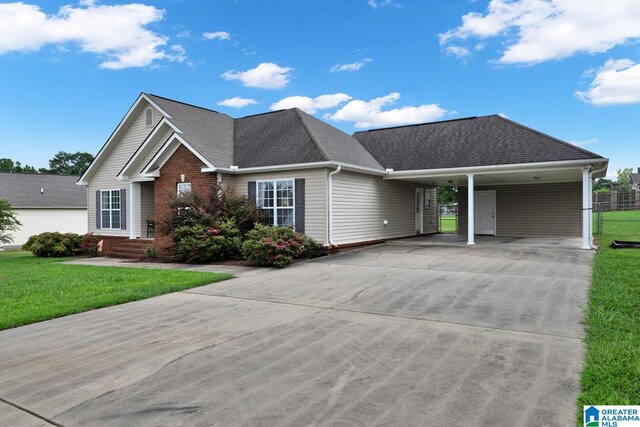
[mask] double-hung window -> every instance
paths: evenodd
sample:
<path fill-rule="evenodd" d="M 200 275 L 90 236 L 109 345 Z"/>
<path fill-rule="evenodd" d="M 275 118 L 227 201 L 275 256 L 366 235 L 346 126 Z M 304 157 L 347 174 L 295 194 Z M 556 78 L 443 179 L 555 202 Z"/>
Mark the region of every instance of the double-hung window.
<path fill-rule="evenodd" d="M 101 190 L 101 201 L 100 205 L 101 213 L 101 228 L 106 229 L 121 229 L 121 211 L 120 190 Z"/>
<path fill-rule="evenodd" d="M 294 179 L 288 180 L 258 181 L 257 186 L 257 204 L 266 214 L 265 222 L 269 225 L 279 225 L 288 226 L 294 223 Z"/>

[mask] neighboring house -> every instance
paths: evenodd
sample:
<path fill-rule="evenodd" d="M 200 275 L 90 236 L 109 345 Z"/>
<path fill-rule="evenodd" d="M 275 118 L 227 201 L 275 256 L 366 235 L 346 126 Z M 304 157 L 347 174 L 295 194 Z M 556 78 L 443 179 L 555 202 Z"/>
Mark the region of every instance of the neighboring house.
<path fill-rule="evenodd" d="M 637 169 L 637 173 L 632 173 L 631 176 L 631 180 L 632 190 L 636 191 L 640 191 L 640 167 L 638 168 Z"/>
<path fill-rule="evenodd" d="M 147 221 L 163 221 L 168 211 L 168 195 L 189 189 L 206 193 L 217 181 L 249 197 L 268 211 L 273 224 L 291 225 L 327 246 L 341 246 L 437 232 L 437 186 L 459 186 L 460 231 L 472 245 L 476 234 L 507 236 L 582 236 L 584 249 L 590 247 L 590 201 L 592 178 L 605 176 L 608 159 L 496 115 L 366 131 L 349 135 L 298 109 L 282 110 L 235 119 L 221 113 L 142 92 L 77 184 L 88 186 L 89 231 L 103 236 L 107 255 L 129 239 L 147 239 Z M 170 238 L 157 234 L 152 242 L 159 250 L 169 245 Z"/>
<path fill-rule="evenodd" d="M 86 188 L 75 186 L 78 176 L 69 176 L 38 174 L 14 173 L 0 173 L 0 199 L 6 199 L 14 209 L 22 225 L 18 231 L 9 233 L 13 236 L 14 241 L 12 245 L 23 245 L 30 236 L 44 232 L 71 232 L 82 234 L 87 233 L 87 199 Z"/>

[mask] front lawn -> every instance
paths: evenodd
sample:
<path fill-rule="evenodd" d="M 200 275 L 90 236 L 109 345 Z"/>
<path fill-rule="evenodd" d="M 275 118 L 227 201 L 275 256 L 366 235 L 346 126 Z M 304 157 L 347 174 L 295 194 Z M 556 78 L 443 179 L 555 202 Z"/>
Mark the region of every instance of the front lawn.
<path fill-rule="evenodd" d="M 457 219 L 456 215 L 442 215 L 440 218 L 440 228 L 439 232 L 445 234 L 453 234 L 457 233 Z"/>
<path fill-rule="evenodd" d="M 61 259 L 37 258 L 26 252 L 0 252 L 0 330 L 28 324 L 66 315 L 147 298 L 232 278 L 229 274 L 210 273 L 175 270 L 169 270 L 73 265 L 60 264 Z"/>
<path fill-rule="evenodd" d="M 612 249 L 608 246 L 613 239 L 640 241 L 640 211 L 605 212 L 603 234 L 595 238 L 599 240 L 599 249 L 594 257 L 592 283 L 585 318 L 587 328 L 585 361 L 581 379 L 582 394 L 579 396 L 578 425 L 582 425 L 582 405 L 640 405 L 640 249 Z"/>

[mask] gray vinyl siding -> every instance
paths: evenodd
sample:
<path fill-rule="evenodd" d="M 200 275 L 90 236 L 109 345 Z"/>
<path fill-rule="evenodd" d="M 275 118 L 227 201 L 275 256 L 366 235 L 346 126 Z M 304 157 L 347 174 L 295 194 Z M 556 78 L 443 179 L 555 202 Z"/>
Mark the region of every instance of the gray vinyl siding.
<path fill-rule="evenodd" d="M 496 190 L 496 236 L 533 236 L 538 237 L 573 236 L 577 237 L 581 235 L 582 214 L 581 201 L 581 183 L 553 183 L 545 184 L 490 186 L 476 187 L 476 191 L 489 190 Z M 466 187 L 459 187 L 459 234 L 467 235 L 467 198 L 468 192 Z"/>
<path fill-rule="evenodd" d="M 379 176 L 361 174 L 349 172 L 342 172 L 333 176 L 333 239 L 338 244 L 355 243 L 390 238 L 415 235 L 415 184 L 395 181 L 385 181 Z M 388 220 L 388 225 L 384 225 L 384 220 Z"/>
<path fill-rule="evenodd" d="M 90 179 L 87 186 L 89 231 L 96 234 L 120 236 L 129 236 L 129 230 L 108 230 L 96 229 L 96 205 L 95 194 L 97 190 L 108 189 L 127 189 L 127 199 L 129 198 L 129 182 L 116 180 L 116 176 L 151 131 L 152 127 L 145 126 L 145 111 L 148 104 L 141 102 L 139 110 L 129 126 L 118 140 L 113 141 L 109 152 L 105 152 L 105 156 L 103 161 Z M 154 109 L 153 117 L 154 125 L 162 118 L 161 113 Z"/>
<path fill-rule="evenodd" d="M 154 199 L 154 182 L 140 182 L 140 207 L 139 236 L 143 238 L 147 238 L 147 219 L 153 220 L 155 215 L 154 208 L 155 204 Z"/>
<path fill-rule="evenodd" d="M 327 193 L 326 195 L 328 169 L 310 169 L 304 170 L 267 173 L 247 174 L 232 176 L 223 175 L 222 181 L 227 184 L 232 183 L 237 193 L 246 195 L 248 191 L 248 182 L 253 181 L 276 179 L 294 179 L 301 178 L 305 179 L 305 234 L 322 244 L 327 244 Z"/>
<path fill-rule="evenodd" d="M 425 200 L 430 200 L 430 207 L 426 207 L 426 202 L 423 212 L 423 233 L 426 234 L 438 233 L 438 221 L 437 198 L 437 188 L 424 188 L 425 196 Z"/>
<path fill-rule="evenodd" d="M 138 176 L 165 143 L 172 134 L 174 130 L 168 126 L 163 124 L 162 126 L 167 126 L 166 130 L 156 137 L 153 138 L 157 141 L 150 146 L 147 146 L 145 150 L 146 152 L 144 156 L 140 159 L 134 169 L 134 174 L 133 172 L 132 177 Z"/>

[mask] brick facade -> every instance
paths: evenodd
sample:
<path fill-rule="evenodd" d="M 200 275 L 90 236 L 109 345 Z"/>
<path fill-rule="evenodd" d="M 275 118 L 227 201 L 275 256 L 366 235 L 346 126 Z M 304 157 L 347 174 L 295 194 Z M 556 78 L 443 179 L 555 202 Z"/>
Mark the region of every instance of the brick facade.
<path fill-rule="evenodd" d="M 192 191 L 202 194 L 207 194 L 213 187 L 216 183 L 216 173 L 202 173 L 200 169 L 206 165 L 182 144 L 161 168 L 159 177 L 155 179 L 154 184 L 155 219 L 157 226 L 154 245 L 158 251 L 162 253 L 172 245 L 173 241 L 171 236 L 163 236 L 160 232 L 159 227 L 169 213 L 169 201 L 171 196 L 175 196 L 177 192 L 177 183 L 182 182 L 181 175 L 185 175 L 185 182 L 191 183 Z"/>

